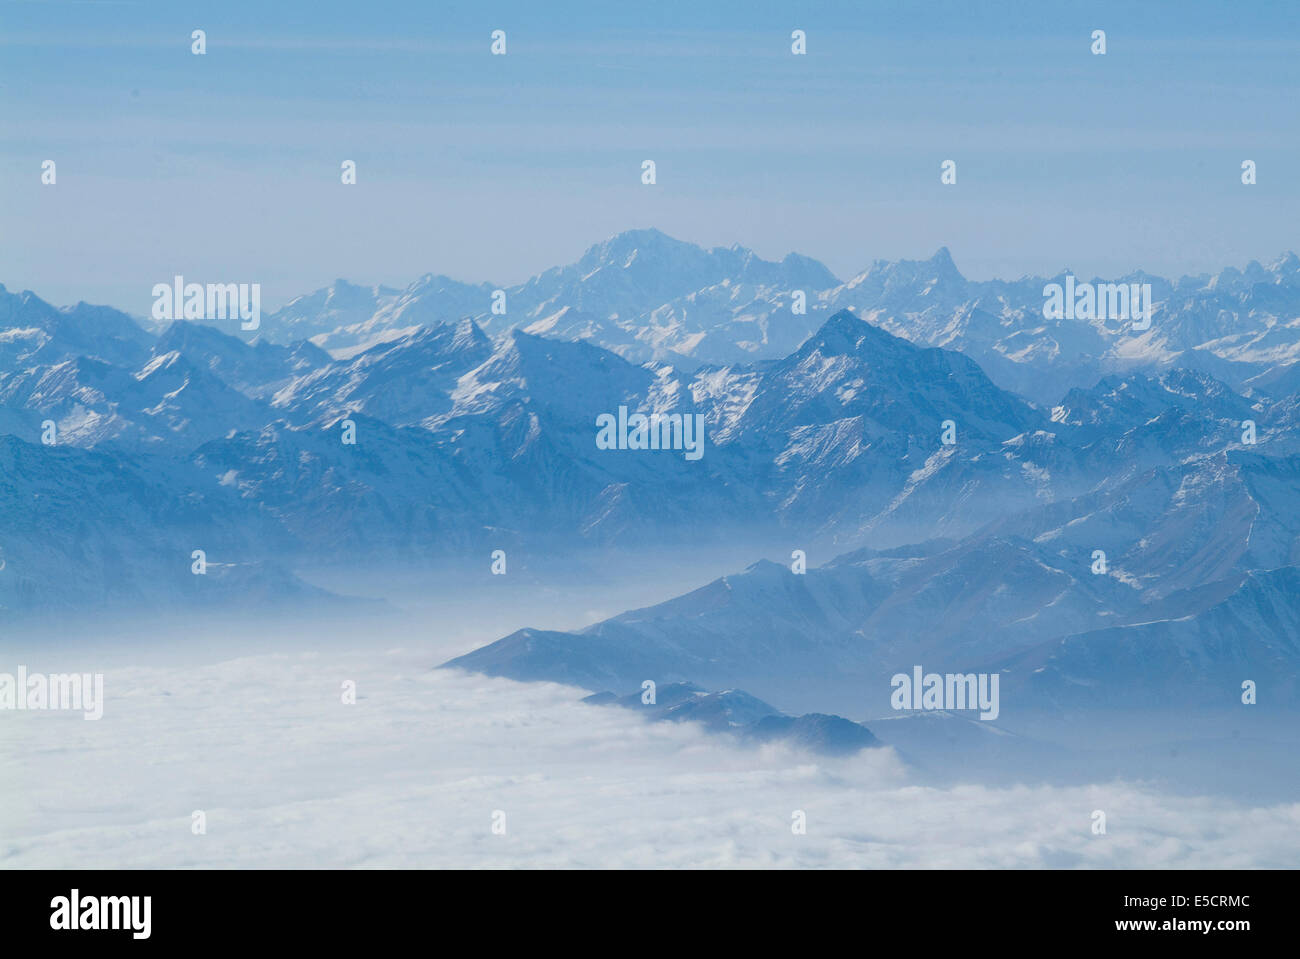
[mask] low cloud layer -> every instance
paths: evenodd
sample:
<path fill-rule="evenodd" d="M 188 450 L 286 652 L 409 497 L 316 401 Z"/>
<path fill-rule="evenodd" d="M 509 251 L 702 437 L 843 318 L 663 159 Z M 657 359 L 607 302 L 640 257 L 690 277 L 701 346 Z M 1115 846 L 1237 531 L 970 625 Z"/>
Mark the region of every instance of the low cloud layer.
<path fill-rule="evenodd" d="M 1123 782 L 1076 787 L 922 787 L 890 749 L 870 751 L 849 760 L 829 760 L 782 748 L 747 749 L 692 726 L 648 723 L 631 711 L 582 705 L 577 690 L 428 669 L 426 652 L 263 654 L 207 665 L 138 666 L 106 672 L 104 718 L 91 723 L 72 713 L 8 712 L 0 725 L 0 867 L 1111 867 L 1290 867 L 1300 860 L 1300 803 L 1253 808 L 1223 800 L 1172 796 Z M 356 705 L 340 702 L 345 679 L 357 683 Z M 791 833 L 792 812 L 806 813 L 807 835 Z M 1091 815 L 1106 812 L 1107 835 L 1093 835 Z M 206 812 L 207 834 L 190 831 L 195 809 Z M 495 810 L 505 812 L 506 835 L 491 832 Z"/>

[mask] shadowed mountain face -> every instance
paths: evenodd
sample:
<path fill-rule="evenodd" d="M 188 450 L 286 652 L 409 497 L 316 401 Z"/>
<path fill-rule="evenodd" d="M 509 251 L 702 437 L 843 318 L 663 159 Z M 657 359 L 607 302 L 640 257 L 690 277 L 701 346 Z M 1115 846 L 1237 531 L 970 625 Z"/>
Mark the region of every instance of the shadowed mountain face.
<path fill-rule="evenodd" d="M 79 303 L 74 307 L 58 309 L 41 300 L 29 291 L 14 295 L 0 286 L 0 370 L 15 370 L 35 365 L 49 366 L 77 358 L 94 359 L 120 366 L 132 366 L 147 359 L 152 338 L 127 315 L 116 310 Z"/>
<path fill-rule="evenodd" d="M 643 690 L 621 697 L 609 691 L 587 696 L 583 701 L 595 705 L 615 705 L 640 711 L 659 721 L 699 723 L 712 732 L 729 734 L 750 745 L 780 742 L 824 755 L 850 756 L 865 748 L 882 745 L 866 727 L 838 716 L 819 714 L 788 716 L 766 703 L 740 690 L 709 692 L 689 682 L 677 682 L 656 689 L 653 702 Z"/>
<path fill-rule="evenodd" d="M 1300 648 L 1295 639 L 1300 596 L 1294 588 L 1300 533 L 1294 514 L 1295 480 L 1284 481 L 1290 494 L 1279 498 L 1279 476 L 1295 476 L 1296 461 L 1235 451 L 1143 473 L 1114 488 L 1027 511 L 989 524 L 957 542 L 940 541 L 889 551 L 862 549 L 799 575 L 784 565 L 764 561 L 657 606 L 625 613 L 576 633 L 520 631 L 447 664 L 517 679 L 566 681 L 590 688 L 692 678 L 711 686 L 742 685 L 790 710 L 807 709 L 820 702 L 861 717 L 885 714 L 890 707 L 888 677 L 923 663 L 958 671 L 1000 673 L 1003 693 L 1013 709 L 1150 705 L 1177 706 L 1190 697 L 1229 707 L 1239 699 L 1242 681 L 1266 674 L 1274 702 L 1300 706 Z"/>

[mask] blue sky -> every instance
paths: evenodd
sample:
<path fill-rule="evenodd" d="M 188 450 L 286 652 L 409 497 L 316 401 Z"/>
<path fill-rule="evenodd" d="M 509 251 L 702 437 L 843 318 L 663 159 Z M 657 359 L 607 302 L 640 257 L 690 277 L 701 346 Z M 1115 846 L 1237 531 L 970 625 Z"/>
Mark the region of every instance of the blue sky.
<path fill-rule="evenodd" d="M 876 258 L 926 257 L 945 244 L 964 273 L 979 278 L 1072 270 L 1085 274 L 1206 272 L 1295 249 L 1300 195 L 1300 5 L 1293 3 L 647 3 L 643 4 L 0 2 L 0 282 L 63 303 L 84 299 L 147 312 L 152 285 L 180 272 L 197 281 L 261 282 L 268 307 L 339 278 L 402 286 L 426 271 L 507 284 L 576 257 L 590 244 L 625 229 L 650 226 L 704 245 L 744 244 L 771 258 L 795 251 L 819 258 L 845 279 Z M 790 55 L 790 30 L 807 31 L 808 56 Z M 491 30 L 507 31 L 508 55 L 489 55 Z M 1089 53 L 1091 30 L 1107 31 L 1107 56 Z M 339 164 L 356 160 L 359 184 L 340 185 Z M 190 54 L 190 31 L 207 31 L 207 56 Z M 1257 161 L 1258 185 L 1240 184 L 1241 160 Z M 42 160 L 57 161 L 58 185 L 40 185 Z M 658 185 L 640 184 L 641 160 L 656 160 Z M 958 162 L 957 185 L 939 184 L 942 160 Z"/>

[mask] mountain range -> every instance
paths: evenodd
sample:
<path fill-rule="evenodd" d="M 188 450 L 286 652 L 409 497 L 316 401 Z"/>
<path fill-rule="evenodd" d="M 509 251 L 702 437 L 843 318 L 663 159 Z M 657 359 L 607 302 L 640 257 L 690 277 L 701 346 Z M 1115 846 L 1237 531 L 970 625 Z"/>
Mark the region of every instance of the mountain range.
<path fill-rule="evenodd" d="M 971 282 L 961 275 L 946 247 L 924 261 L 876 261 L 844 282 L 816 260 L 794 254 L 771 262 L 742 247 L 704 249 L 650 229 L 628 231 L 590 248 L 575 264 L 551 269 L 513 287 L 459 283 L 444 276 L 425 275 L 404 290 L 355 286 L 343 280 L 296 299 L 266 319 L 264 336 L 285 344 L 306 338 L 342 357 L 432 322 L 468 316 L 493 335 L 507 329 L 594 343 L 636 363 L 655 361 L 680 367 L 742 364 L 788 356 L 838 310 L 848 309 L 877 326 L 917 344 L 956 350 L 975 360 L 998 385 L 1044 405 L 1056 401 L 1067 387 L 1091 387 L 1104 373 L 1159 372 L 1179 367 L 1204 371 L 1238 389 L 1248 384 L 1267 393 L 1271 373 L 1300 361 L 1300 257 L 1288 252 L 1271 263 L 1170 280 L 1137 271 L 1109 282 L 1150 284 L 1155 306 L 1152 328 L 1138 335 L 1116 320 L 1044 319 L 1044 285 L 1065 282 L 1069 269 L 1052 276 Z M 505 295 L 505 314 L 492 313 L 492 293 L 499 288 Z M 795 313 L 795 291 L 803 292 L 807 312 Z"/>
<path fill-rule="evenodd" d="M 767 262 L 741 247 L 707 250 L 643 229 L 595 245 L 578 261 L 504 290 L 505 314 L 491 312 L 496 288 L 427 275 L 404 290 L 336 283 L 263 318 L 256 336 L 182 320 L 158 330 L 106 306 L 53 307 L 33 294 L 0 290 L 0 603 L 7 620 L 65 610 L 346 602 L 300 578 L 304 567 L 437 563 L 484 570 L 494 549 L 553 565 L 559 556 L 731 545 L 768 558 L 676 598 L 572 632 L 523 629 L 453 663 L 519 679 L 568 681 L 592 690 L 636 689 L 645 678 L 751 691 L 788 712 L 825 712 L 870 691 L 872 709 L 888 710 L 888 675 L 916 664 L 999 672 L 1012 702 L 1050 707 L 1196 696 L 1230 705 L 1244 680 L 1266 676 L 1273 701 L 1296 700 L 1300 489 L 1300 262 L 1290 253 L 1272 264 L 1170 282 L 1138 273 L 1120 281 L 1150 283 L 1157 308 L 1149 331 L 1105 321 L 1043 319 L 1043 278 L 970 283 L 943 250 L 926 262 L 876 263 L 845 283 L 805 256 Z M 703 417 L 707 443 L 698 462 L 675 450 L 599 449 L 595 420 L 618 411 Z M 202 578 L 192 572 L 196 549 L 212 564 Z M 795 290 L 805 293 L 807 314 L 792 311 Z"/>

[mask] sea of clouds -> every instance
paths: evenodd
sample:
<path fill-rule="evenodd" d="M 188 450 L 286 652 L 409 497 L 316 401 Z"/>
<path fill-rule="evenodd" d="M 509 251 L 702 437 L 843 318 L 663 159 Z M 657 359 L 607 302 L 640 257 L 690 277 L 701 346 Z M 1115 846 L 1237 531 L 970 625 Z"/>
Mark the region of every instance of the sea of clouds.
<path fill-rule="evenodd" d="M 214 662 L 161 662 L 105 669 L 105 712 L 100 722 L 85 722 L 78 713 L 12 712 L 0 715 L 0 867 L 1216 867 L 1293 866 L 1300 858 L 1300 803 L 1251 806 L 1228 800 L 1169 795 L 1139 784 L 1116 782 L 1077 787 L 968 785 L 943 788 L 919 785 L 892 749 L 871 750 L 850 759 L 825 759 L 785 747 L 747 748 L 688 724 L 652 723 L 630 710 L 581 704 L 582 690 L 551 684 L 525 684 L 432 668 L 429 649 L 327 650 L 241 655 Z M 1093 835 L 1091 814 L 1106 811 L 1107 834 Z M 794 810 L 806 813 L 806 835 L 790 830 Z M 206 834 L 191 832 L 193 811 L 206 813 Z M 356 682 L 357 702 L 343 704 L 342 683 Z M 497 809 L 505 813 L 506 834 L 490 829 Z"/>

